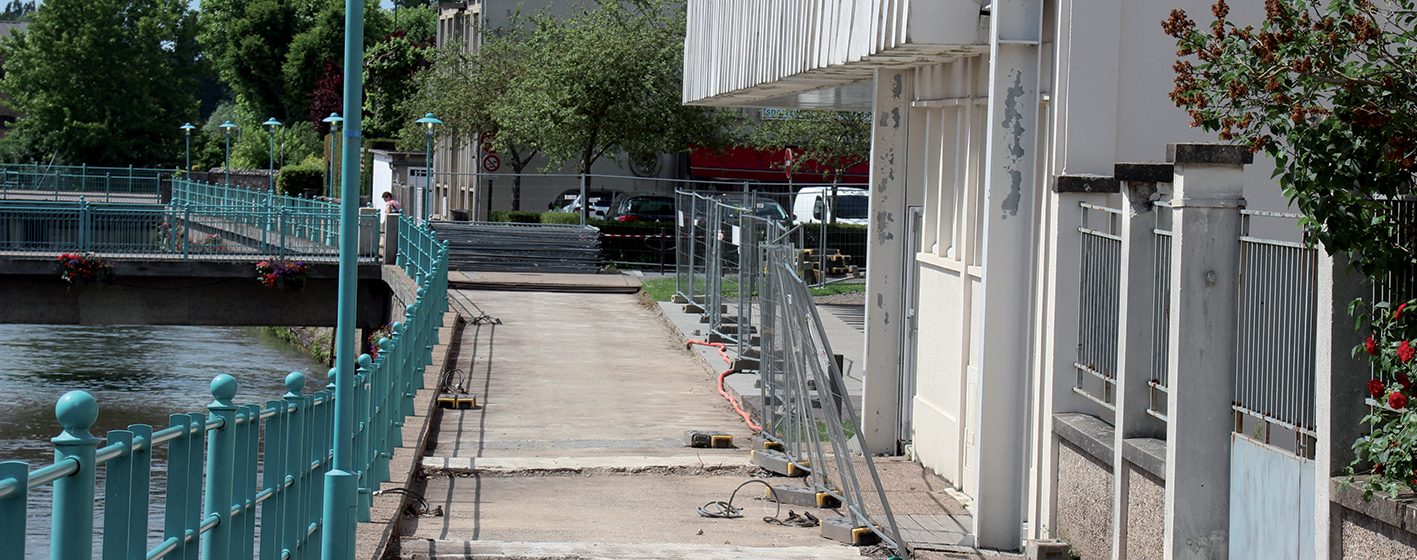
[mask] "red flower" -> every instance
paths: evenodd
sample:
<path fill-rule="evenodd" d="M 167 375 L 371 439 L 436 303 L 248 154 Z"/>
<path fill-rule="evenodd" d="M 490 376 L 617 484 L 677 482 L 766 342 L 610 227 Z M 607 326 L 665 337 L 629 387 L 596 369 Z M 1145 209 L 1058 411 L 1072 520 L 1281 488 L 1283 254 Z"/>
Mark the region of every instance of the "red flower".
<path fill-rule="evenodd" d="M 1400 392 L 1394 391 L 1388 395 L 1388 401 L 1389 407 L 1396 410 L 1404 409 L 1407 402 L 1407 397 Z"/>
<path fill-rule="evenodd" d="M 1368 391 L 1373 398 L 1379 398 L 1385 390 L 1385 385 L 1380 381 L 1376 379 L 1368 381 Z"/>
<path fill-rule="evenodd" d="M 1395 320 L 1400 320 L 1403 312 L 1407 304 L 1403 303 L 1403 304 L 1399 305 L 1397 309 L 1395 310 L 1393 318 Z"/>
<path fill-rule="evenodd" d="M 1364 343 L 1364 347 L 1366 352 L 1370 355 L 1376 356 L 1378 353 L 1378 347 L 1372 335 L 1369 335 L 1366 339 Z"/>
<path fill-rule="evenodd" d="M 1397 376 L 1398 383 L 1402 385 L 1404 391 L 1410 391 L 1412 386 L 1411 380 L 1407 374 L 1403 373 L 1399 373 Z"/>
<path fill-rule="evenodd" d="M 1373 470 L 1374 474 L 1381 474 L 1384 470 L 1384 465 L 1379 463 L 1374 465 Z"/>
<path fill-rule="evenodd" d="M 1403 340 L 1399 345 L 1397 352 L 1399 358 L 1402 363 L 1408 363 L 1417 354 L 1417 350 L 1407 340 Z"/>

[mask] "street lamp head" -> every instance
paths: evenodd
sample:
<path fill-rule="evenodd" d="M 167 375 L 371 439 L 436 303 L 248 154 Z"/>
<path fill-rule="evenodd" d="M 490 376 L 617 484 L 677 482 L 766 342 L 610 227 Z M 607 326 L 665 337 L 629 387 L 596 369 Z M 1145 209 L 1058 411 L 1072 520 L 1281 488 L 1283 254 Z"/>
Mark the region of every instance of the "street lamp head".
<path fill-rule="evenodd" d="M 327 117 L 321 120 L 323 122 L 331 124 L 332 128 L 337 127 L 345 120 L 336 113 L 333 112 Z"/>
<path fill-rule="evenodd" d="M 232 121 L 228 120 L 219 125 L 225 135 L 230 136 L 234 128 L 235 129 L 239 126 Z"/>
<path fill-rule="evenodd" d="M 180 128 L 185 134 L 190 135 L 192 130 L 197 128 L 189 122 L 183 124 Z"/>
<path fill-rule="evenodd" d="M 268 127 L 273 130 L 277 127 L 282 126 L 282 123 L 273 117 L 266 119 L 266 121 L 261 124 Z"/>
<path fill-rule="evenodd" d="M 425 114 L 425 116 L 416 120 L 416 123 L 425 125 L 430 132 L 432 131 L 435 125 L 444 125 L 443 121 L 442 121 L 436 117 L 430 112 Z"/>

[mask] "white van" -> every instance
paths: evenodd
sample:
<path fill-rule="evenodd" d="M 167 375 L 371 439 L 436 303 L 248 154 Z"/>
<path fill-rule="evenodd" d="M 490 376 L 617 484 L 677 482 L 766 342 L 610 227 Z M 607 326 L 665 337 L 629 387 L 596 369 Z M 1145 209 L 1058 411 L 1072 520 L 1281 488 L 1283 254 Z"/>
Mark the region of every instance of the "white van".
<path fill-rule="evenodd" d="M 799 223 L 809 223 L 830 222 L 834 214 L 837 223 L 867 225 L 869 216 L 869 192 L 863 188 L 837 186 L 835 199 L 829 210 L 825 200 L 831 196 L 832 186 L 813 186 L 800 189 L 794 197 L 793 210 L 794 219 Z"/>

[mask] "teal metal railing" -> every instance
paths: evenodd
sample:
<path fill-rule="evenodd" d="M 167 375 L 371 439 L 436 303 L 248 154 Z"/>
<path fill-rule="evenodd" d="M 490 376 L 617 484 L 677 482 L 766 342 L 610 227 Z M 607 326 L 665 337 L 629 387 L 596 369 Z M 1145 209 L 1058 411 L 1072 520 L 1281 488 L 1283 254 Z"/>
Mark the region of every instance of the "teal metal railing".
<path fill-rule="evenodd" d="M 203 412 L 172 415 L 165 429 L 139 424 L 98 437 L 89 433 L 100 412 L 99 404 L 85 391 L 72 391 L 59 398 L 55 415 L 63 431 L 54 439 L 55 462 L 36 468 L 21 460 L 0 463 L 0 560 L 25 559 L 27 543 L 26 533 L 32 506 L 51 513 L 50 557 L 59 560 L 93 559 L 96 536 L 103 559 L 232 558 L 275 560 L 319 557 L 324 473 L 332 468 L 334 380 L 341 372 L 330 370 L 330 386 L 313 394 L 302 393 L 307 381 L 303 374 L 293 372 L 285 377 L 287 394 L 264 404 L 236 404 L 237 381 L 222 373 L 211 382 L 212 401 Z M 369 520 L 372 497 L 390 478 L 389 462 L 395 448 L 401 446 L 403 420 L 413 413 L 414 393 L 423 388 L 424 368 L 432 363 L 432 353 L 447 309 L 447 246 L 428 229 L 401 218 L 398 261 L 418 286 L 416 300 L 392 326 L 390 336 L 377 341 L 377 359 L 361 354 L 354 376 L 355 422 L 354 461 L 360 485 L 355 511 L 360 520 Z M 165 481 L 161 542 L 147 546 L 155 473 Z M 52 503 L 31 504 L 31 491 L 52 485 Z M 101 492 L 104 509 L 101 535 L 94 535 L 95 499 Z M 155 465 L 153 450 L 166 444 L 167 465 Z M 354 534 L 338 536 L 353 543 Z M 102 489 L 96 481 L 102 468 Z"/>
<path fill-rule="evenodd" d="M 160 196 L 162 183 L 173 176 L 175 170 L 132 167 L 104 167 L 81 165 L 77 166 L 30 164 L 0 164 L 0 198 L 50 199 L 55 200 L 66 195 L 84 195 L 93 200 L 119 198 L 147 197 L 156 198 Z"/>
<path fill-rule="evenodd" d="M 338 211 L 339 201 L 332 201 L 276 194 L 264 189 L 251 189 L 238 186 L 220 185 L 176 177 L 173 181 L 172 192 L 172 202 L 176 204 L 187 204 L 199 206 L 224 206 L 254 208 L 285 208 L 298 211 Z"/>
<path fill-rule="evenodd" d="M 282 258 L 332 258 L 338 254 L 339 215 L 336 208 L 175 203 L 169 204 L 95 204 L 81 198 L 78 202 L 0 201 L 0 252 L 51 254 L 76 251 L 115 257 L 234 259 L 257 257 Z M 360 259 L 378 259 L 380 252 L 380 225 L 378 213 L 372 210 L 360 216 Z"/>

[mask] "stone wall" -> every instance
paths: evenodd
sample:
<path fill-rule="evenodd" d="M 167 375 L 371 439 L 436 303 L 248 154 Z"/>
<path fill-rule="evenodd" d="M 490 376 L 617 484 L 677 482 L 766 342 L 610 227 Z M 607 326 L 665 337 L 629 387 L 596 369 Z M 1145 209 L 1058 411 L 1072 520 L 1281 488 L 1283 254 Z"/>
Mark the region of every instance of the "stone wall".
<path fill-rule="evenodd" d="M 1345 485 L 1340 477 L 1331 481 L 1331 495 L 1335 506 L 1333 510 L 1334 526 L 1338 533 L 1331 536 L 1330 557 L 1334 559 L 1353 560 L 1417 560 L 1417 505 L 1407 500 L 1393 500 L 1378 493 L 1365 501 L 1358 485 Z"/>
<path fill-rule="evenodd" d="M 1058 468 L 1056 529 L 1058 537 L 1068 542 L 1076 555 L 1083 560 L 1107 560 L 1112 557 L 1111 550 L 1112 534 L 1110 529 L 1113 512 L 1113 481 L 1112 468 L 1064 440 L 1059 447 Z"/>
<path fill-rule="evenodd" d="M 1129 478 L 1128 491 L 1128 508 L 1126 550 L 1128 560 L 1163 560 L 1165 516 L 1165 483 L 1160 479 L 1135 466 L 1128 463 L 1125 469 Z"/>

